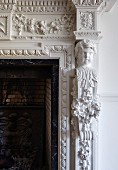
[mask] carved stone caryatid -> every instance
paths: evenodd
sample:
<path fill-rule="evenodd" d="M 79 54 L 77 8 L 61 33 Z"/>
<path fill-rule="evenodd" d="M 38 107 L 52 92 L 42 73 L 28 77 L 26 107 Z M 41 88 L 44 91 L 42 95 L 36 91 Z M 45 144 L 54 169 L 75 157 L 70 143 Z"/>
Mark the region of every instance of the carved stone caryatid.
<path fill-rule="evenodd" d="M 80 148 L 78 150 L 79 158 L 79 165 L 81 170 L 93 170 L 91 165 L 92 163 L 92 144 L 93 136 L 92 125 L 93 119 L 96 119 L 99 115 L 100 109 L 100 105 L 98 101 L 97 100 L 97 79 L 95 71 L 91 66 L 91 63 L 93 59 L 93 57 L 96 52 L 95 44 L 89 40 L 81 40 L 76 44 L 75 51 L 75 55 L 77 62 L 76 73 L 75 77 L 73 81 L 73 89 L 72 96 L 73 94 L 72 111 L 72 122 L 77 122 L 76 125 L 78 127 L 73 129 L 77 129 L 79 136 L 79 146 L 75 146 Z"/>

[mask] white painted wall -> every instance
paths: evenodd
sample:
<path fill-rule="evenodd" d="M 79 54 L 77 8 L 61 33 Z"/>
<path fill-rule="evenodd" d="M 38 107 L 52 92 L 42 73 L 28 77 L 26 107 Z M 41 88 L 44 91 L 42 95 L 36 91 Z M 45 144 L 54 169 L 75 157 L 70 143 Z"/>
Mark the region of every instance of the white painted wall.
<path fill-rule="evenodd" d="M 101 94 L 102 106 L 102 110 L 99 121 L 99 165 L 98 170 L 118 170 L 118 0 L 116 3 L 109 13 L 105 13 L 102 15 L 101 22 L 101 30 L 103 37 L 101 41 L 100 40 L 99 53 L 99 93 Z"/>

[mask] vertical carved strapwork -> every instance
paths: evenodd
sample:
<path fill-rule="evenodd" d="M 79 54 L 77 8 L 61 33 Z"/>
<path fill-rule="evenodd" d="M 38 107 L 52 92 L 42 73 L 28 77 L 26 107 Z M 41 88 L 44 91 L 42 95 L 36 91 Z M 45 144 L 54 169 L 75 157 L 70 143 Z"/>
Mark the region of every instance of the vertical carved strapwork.
<path fill-rule="evenodd" d="M 78 134 L 78 138 L 74 140 L 79 140 L 78 143 L 78 147 L 77 144 L 75 150 L 76 150 L 78 154 L 78 159 L 80 170 L 93 170 L 93 152 L 94 154 L 93 148 L 94 138 L 93 123 L 95 119 L 99 116 L 100 110 L 100 104 L 97 99 L 97 79 L 95 71 L 91 66 L 91 63 L 94 56 L 96 52 L 96 48 L 94 43 L 89 40 L 81 40 L 76 44 L 75 51 L 75 55 L 77 63 L 76 64 L 76 71 L 75 76 L 73 82 L 73 89 L 72 94 L 73 98 L 72 105 L 72 125 L 77 127 L 72 129 L 76 129 L 76 134 Z"/>

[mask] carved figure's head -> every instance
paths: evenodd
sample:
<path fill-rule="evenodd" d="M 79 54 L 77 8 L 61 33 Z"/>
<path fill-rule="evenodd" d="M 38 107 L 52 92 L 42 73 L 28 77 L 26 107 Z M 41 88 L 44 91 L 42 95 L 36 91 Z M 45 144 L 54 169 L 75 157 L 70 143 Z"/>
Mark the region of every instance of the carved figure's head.
<path fill-rule="evenodd" d="M 79 41 L 76 45 L 75 50 L 75 56 L 77 60 L 77 65 L 80 66 L 84 66 L 82 65 L 86 66 L 89 66 L 91 63 L 95 54 L 96 54 L 96 47 L 94 43 L 92 41 L 88 40 L 83 40 Z"/>

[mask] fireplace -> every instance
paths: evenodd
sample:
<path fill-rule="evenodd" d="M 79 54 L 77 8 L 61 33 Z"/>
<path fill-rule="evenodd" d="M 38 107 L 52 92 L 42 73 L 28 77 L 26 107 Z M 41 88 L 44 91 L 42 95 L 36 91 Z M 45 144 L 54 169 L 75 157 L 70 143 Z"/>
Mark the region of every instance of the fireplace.
<path fill-rule="evenodd" d="M 0 169 L 3 170 L 7 169 L 10 170 L 14 169 L 23 170 L 58 170 L 58 92 L 59 64 L 59 60 L 57 59 L 50 60 L 46 59 L 45 60 L 37 59 L 15 59 L 10 60 L 6 59 L 7 60 L 0 60 L 0 123 Z"/>

